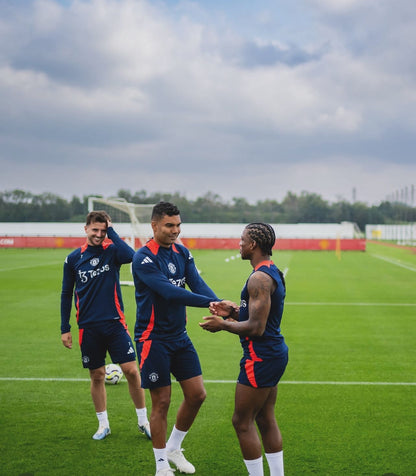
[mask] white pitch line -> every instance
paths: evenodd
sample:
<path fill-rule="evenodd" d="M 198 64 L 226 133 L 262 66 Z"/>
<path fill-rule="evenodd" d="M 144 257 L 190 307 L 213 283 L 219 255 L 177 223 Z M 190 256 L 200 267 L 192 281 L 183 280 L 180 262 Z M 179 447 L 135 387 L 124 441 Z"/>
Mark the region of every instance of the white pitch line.
<path fill-rule="evenodd" d="M 282 380 L 279 384 L 302 385 L 345 385 L 343 386 L 352 385 L 375 386 L 416 386 L 416 382 L 371 382 L 365 381 L 361 382 L 355 381 L 296 381 L 286 381 Z M 204 383 L 237 383 L 233 380 L 205 380 L 204 378 Z"/>
<path fill-rule="evenodd" d="M 375 254 L 370 254 L 370 256 L 372 256 L 378 259 L 383 260 L 387 262 L 414 272 L 416 272 L 416 267 L 402 263 L 401 261 L 396 260 Z"/>
<path fill-rule="evenodd" d="M 361 382 L 357 381 L 281 381 L 280 383 L 284 384 L 307 385 L 344 385 L 346 386 L 351 385 L 374 386 L 416 386 L 416 382 L 371 382 L 365 381 Z"/>
<path fill-rule="evenodd" d="M 285 302 L 285 306 L 288 305 L 312 306 L 388 306 L 409 307 L 416 306 L 416 303 L 376 303 L 354 302 Z"/>
<path fill-rule="evenodd" d="M 0 381 L 38 381 L 42 382 L 51 381 L 72 382 L 90 382 L 90 378 L 66 378 L 52 377 L 48 378 L 36 377 L 0 377 Z"/>
<path fill-rule="evenodd" d="M 339 385 L 348 386 L 352 385 L 369 386 L 416 386 L 416 382 L 390 382 L 348 381 L 281 381 L 280 384 L 299 385 Z M 47 382 L 51 381 L 62 382 L 90 382 L 90 379 L 86 378 L 47 378 L 25 377 L 0 377 L 0 381 L 34 381 Z M 216 380 L 204 379 L 204 383 L 236 384 L 236 380 Z"/>
<path fill-rule="evenodd" d="M 14 271 L 18 270 L 35 268 L 52 266 L 65 263 L 63 258 L 61 261 L 50 262 L 41 264 L 31 265 L 26 265 L 18 266 L 11 268 L 0 268 L 0 272 L 5 272 Z"/>

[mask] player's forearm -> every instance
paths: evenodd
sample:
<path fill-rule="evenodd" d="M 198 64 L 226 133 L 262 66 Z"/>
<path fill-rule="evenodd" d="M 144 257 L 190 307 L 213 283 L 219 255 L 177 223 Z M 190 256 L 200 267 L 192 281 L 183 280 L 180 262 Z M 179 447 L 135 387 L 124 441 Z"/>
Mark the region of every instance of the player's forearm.
<path fill-rule="evenodd" d="M 175 286 L 170 284 L 162 289 L 159 287 L 158 293 L 165 299 L 170 301 L 174 301 L 180 304 L 187 306 L 197 307 L 208 308 L 212 298 L 211 296 L 207 296 L 189 291 L 183 288 Z"/>
<path fill-rule="evenodd" d="M 61 315 L 61 334 L 64 334 L 70 332 L 71 328 L 71 324 L 70 326 L 69 321 L 70 320 L 69 316 L 63 315 Z"/>
<path fill-rule="evenodd" d="M 195 293 L 206 296 L 210 296 L 211 301 L 219 301 L 219 299 L 214 292 L 201 277 L 198 272 L 194 265 L 189 267 L 186 276 L 186 283 L 191 290 Z"/>
<path fill-rule="evenodd" d="M 261 336 L 264 332 L 264 326 L 260 323 L 256 321 L 251 320 L 243 321 L 238 321 L 230 318 L 226 319 L 222 321 L 221 326 L 222 329 L 228 332 L 239 335 L 241 337 L 257 337 Z"/>
<path fill-rule="evenodd" d="M 60 307 L 61 314 L 61 333 L 65 333 L 70 331 L 71 327 L 69 323 L 70 319 L 70 315 L 72 306 L 72 292 L 66 292 L 63 290 L 61 294 L 61 309 Z"/>
<path fill-rule="evenodd" d="M 159 271 L 154 269 L 150 272 L 150 268 L 138 268 L 134 261 L 132 269 L 135 280 L 141 280 L 151 289 L 165 300 L 170 301 L 188 306 L 205 308 L 208 308 L 212 298 L 210 295 L 201 294 L 189 291 L 181 286 L 173 284 Z"/>
<path fill-rule="evenodd" d="M 107 236 L 113 243 L 117 248 L 117 258 L 120 263 L 128 263 L 132 261 L 135 250 L 129 246 L 124 240 L 122 240 L 112 226 L 107 229 Z"/>

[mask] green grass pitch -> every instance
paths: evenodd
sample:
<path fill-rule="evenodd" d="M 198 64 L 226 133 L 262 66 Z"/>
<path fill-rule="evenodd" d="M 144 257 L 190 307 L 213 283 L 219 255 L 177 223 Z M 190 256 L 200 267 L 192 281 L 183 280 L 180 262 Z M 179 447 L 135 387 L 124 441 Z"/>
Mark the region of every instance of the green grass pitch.
<path fill-rule="evenodd" d="M 274 252 L 273 259 L 282 270 L 286 269 L 287 295 L 282 328 L 290 350 L 289 364 L 279 388 L 276 414 L 283 434 L 286 476 L 313 475 L 385 475 L 411 476 L 416 474 L 416 254 L 409 250 L 369 243 L 366 252 L 343 252 L 340 260 L 331 252 Z M 1 315 L 0 322 L 0 417 L 1 475 L 153 476 L 155 467 L 151 443 L 137 431 L 135 412 L 124 380 L 117 386 L 107 386 L 109 415 L 113 434 L 101 442 L 92 440 L 97 424 L 89 392 L 88 372 L 82 368 L 78 345 L 69 351 L 61 345 L 59 308 L 63 261 L 69 250 L 0 249 L 0 276 Z M 188 308 L 188 331 L 200 355 L 208 397 L 184 443 L 185 455 L 196 467 L 196 474 L 203 476 L 233 476 L 246 474 L 231 421 L 235 383 L 241 351 L 237 337 L 226 333 L 209 334 L 197 326 L 206 310 Z M 194 251 L 197 265 L 206 281 L 221 297 L 238 301 L 241 288 L 251 270 L 249 263 L 237 258 L 238 251 Z M 133 330 L 135 313 L 134 288 L 125 286 L 123 292 L 128 327 Z M 172 427 L 181 396 L 179 384 L 173 383 L 168 432 Z M 123 266 L 122 279 L 131 280 L 129 266 Z M 71 319 L 75 341 L 77 334 L 74 315 Z M 150 398 L 147 393 L 147 404 L 150 412 Z M 266 462 L 265 475 L 269 474 Z"/>

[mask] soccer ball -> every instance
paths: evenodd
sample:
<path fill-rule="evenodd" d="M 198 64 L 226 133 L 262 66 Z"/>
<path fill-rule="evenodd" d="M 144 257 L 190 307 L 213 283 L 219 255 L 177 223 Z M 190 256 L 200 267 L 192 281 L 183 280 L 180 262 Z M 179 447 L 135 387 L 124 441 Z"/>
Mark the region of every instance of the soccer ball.
<path fill-rule="evenodd" d="M 115 364 L 107 364 L 105 367 L 105 383 L 107 384 L 111 384 L 115 385 L 116 384 L 122 379 L 123 373 L 119 365 Z"/>

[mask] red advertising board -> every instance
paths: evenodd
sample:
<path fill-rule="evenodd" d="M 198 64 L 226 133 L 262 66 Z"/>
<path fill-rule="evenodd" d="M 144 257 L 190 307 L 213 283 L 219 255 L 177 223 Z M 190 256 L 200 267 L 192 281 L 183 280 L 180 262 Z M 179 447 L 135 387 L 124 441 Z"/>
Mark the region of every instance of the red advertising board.
<path fill-rule="evenodd" d="M 338 250 L 345 251 L 351 250 L 358 251 L 365 251 L 366 247 L 366 239 L 286 239 L 277 239 L 274 249 L 279 250 L 301 250 L 334 251 Z M 73 249 L 82 245 L 85 241 L 85 237 L 56 237 L 34 236 L 0 236 L 0 248 L 66 248 Z M 182 242 L 190 249 L 223 249 L 238 250 L 240 238 L 182 238 Z M 141 246 L 140 240 L 136 240 L 136 248 Z"/>

